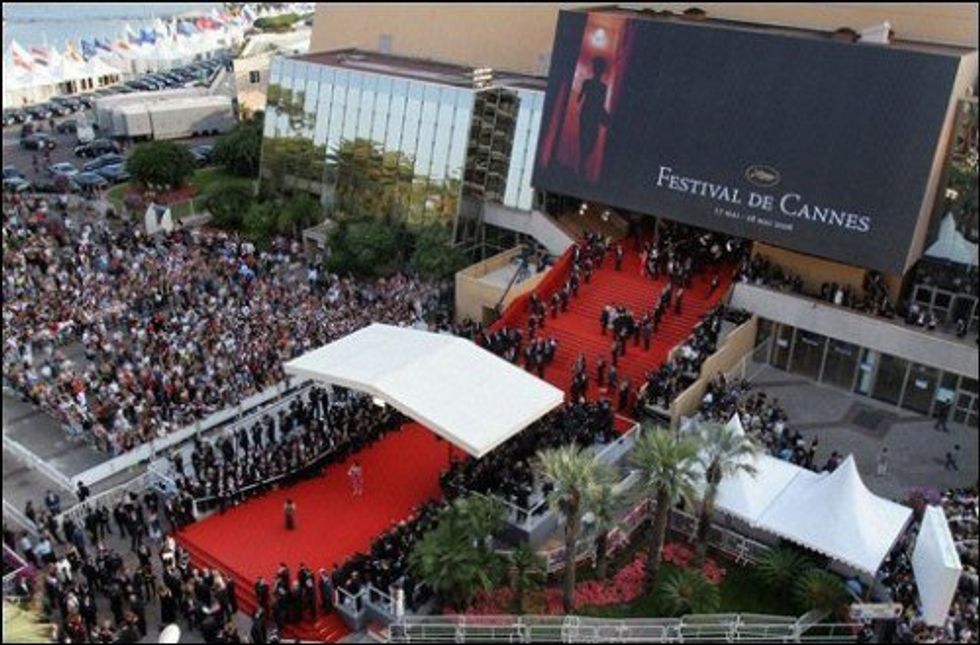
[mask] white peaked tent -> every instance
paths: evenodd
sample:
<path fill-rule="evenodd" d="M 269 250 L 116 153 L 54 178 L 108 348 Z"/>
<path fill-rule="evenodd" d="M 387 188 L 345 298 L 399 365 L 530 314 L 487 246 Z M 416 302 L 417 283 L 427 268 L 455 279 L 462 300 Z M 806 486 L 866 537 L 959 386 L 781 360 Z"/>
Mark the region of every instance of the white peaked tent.
<path fill-rule="evenodd" d="M 912 513 L 911 509 L 873 494 L 865 486 L 859 475 L 853 456 L 849 456 L 834 472 L 811 477 L 796 477 L 768 507 L 755 523 L 760 528 L 805 546 L 873 576 L 905 527 Z"/>
<path fill-rule="evenodd" d="M 367 392 L 389 404 L 478 459 L 563 403 L 564 392 L 463 338 L 380 324 L 373 324 L 284 364 L 285 373 Z"/>
<path fill-rule="evenodd" d="M 944 626 L 962 571 L 962 565 L 944 512 L 940 506 L 927 506 L 912 557 L 913 570 L 919 594 L 923 620 L 928 624 L 934 626 Z"/>
<path fill-rule="evenodd" d="M 957 263 L 975 266 L 978 264 L 978 245 L 971 242 L 957 230 L 955 219 L 952 213 L 948 213 L 942 220 L 936 241 L 925 252 L 926 256 L 949 260 Z"/>

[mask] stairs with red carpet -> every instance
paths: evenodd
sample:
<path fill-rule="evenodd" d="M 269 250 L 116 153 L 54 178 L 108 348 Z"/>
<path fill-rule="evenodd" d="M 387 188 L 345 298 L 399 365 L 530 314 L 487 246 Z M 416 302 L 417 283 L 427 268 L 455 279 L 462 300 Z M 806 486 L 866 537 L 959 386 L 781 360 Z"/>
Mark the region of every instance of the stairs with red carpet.
<path fill-rule="evenodd" d="M 596 360 L 601 357 L 611 366 L 612 334 L 602 335 L 599 320 L 601 309 L 607 305 L 621 305 L 633 311 L 638 321 L 648 311 L 653 309 L 668 280 L 663 277 L 655 280 L 640 273 L 640 257 L 629 240 L 623 240 L 625 254 L 622 270 L 616 271 L 612 252 L 607 255 L 601 269 L 595 270 L 589 284 L 581 283 L 578 297 L 570 299 L 568 311 L 546 319 L 544 328 L 538 331 L 538 337 L 555 337 L 559 343 L 554 361 L 546 369 L 544 378 L 567 393 L 572 380 L 574 364 L 580 353 L 585 353 L 589 378 L 589 399 L 605 396 L 615 403 L 618 397 L 614 392 L 600 391 L 596 384 Z M 644 351 L 642 342 L 636 347 L 632 339 L 627 343 L 626 354 L 620 358 L 617 368 L 620 379 L 629 378 L 631 385 L 631 401 L 635 400 L 636 389 L 645 382 L 647 373 L 658 368 L 665 362 L 670 351 L 689 336 L 704 314 L 722 300 L 731 282 L 732 270 L 728 266 L 720 271 L 721 284 L 709 295 L 712 272 L 695 276 L 689 289 L 685 289 L 681 315 L 675 315 L 672 304 L 665 314 L 648 350 Z M 527 335 L 527 312 L 519 318 L 522 332 Z M 624 409 L 620 414 L 629 414 L 631 409 Z"/>

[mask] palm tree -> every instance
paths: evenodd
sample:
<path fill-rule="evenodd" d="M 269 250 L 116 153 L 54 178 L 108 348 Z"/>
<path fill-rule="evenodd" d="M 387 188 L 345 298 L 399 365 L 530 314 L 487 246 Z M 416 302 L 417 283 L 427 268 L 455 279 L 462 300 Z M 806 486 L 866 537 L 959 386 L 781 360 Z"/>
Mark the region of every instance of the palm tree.
<path fill-rule="evenodd" d="M 596 557 L 595 563 L 597 576 L 602 581 L 607 580 L 608 559 L 607 555 L 608 547 L 608 538 L 610 531 L 618 526 L 618 520 L 624 507 L 622 496 L 615 491 L 612 478 L 603 478 L 590 488 L 587 493 L 589 510 L 594 517 L 594 527 L 597 532 L 595 541 Z"/>
<path fill-rule="evenodd" d="M 807 571 L 813 567 L 812 562 L 803 554 L 795 548 L 780 545 L 769 550 L 761 557 L 758 567 L 758 571 L 762 580 L 768 585 L 779 591 L 787 591 L 795 581 L 804 576 Z"/>
<path fill-rule="evenodd" d="M 539 587 L 546 579 L 546 564 L 544 559 L 526 543 L 522 543 L 511 555 L 510 568 L 510 583 L 514 593 L 514 612 L 522 615 L 525 611 L 524 602 L 527 592 Z"/>
<path fill-rule="evenodd" d="M 3 604 L 3 634 L 5 642 L 18 643 L 49 643 L 54 641 L 56 627 L 44 618 L 36 600 L 22 607 L 5 600 Z"/>
<path fill-rule="evenodd" d="M 462 610 L 470 604 L 477 591 L 491 589 L 498 580 L 501 569 L 501 558 L 490 548 L 489 540 L 500 521 L 500 514 L 494 520 L 490 513 L 491 505 L 476 500 L 461 498 L 441 514 L 435 528 L 425 534 L 415 547 L 409 557 L 409 568 L 455 609 Z"/>
<path fill-rule="evenodd" d="M 687 613 L 702 614 L 716 613 L 720 606 L 720 592 L 718 587 L 707 580 L 699 570 L 693 569 L 672 569 L 666 575 L 659 588 L 660 600 L 662 605 L 671 615 L 676 616 Z"/>
<path fill-rule="evenodd" d="M 700 426 L 701 450 L 700 460 L 705 472 L 704 477 L 707 485 L 703 495 L 696 535 L 696 551 L 693 565 L 699 567 L 703 565 L 707 552 L 707 541 L 718 492 L 718 487 L 724 477 L 731 477 L 742 471 L 754 476 L 757 470 L 752 463 L 757 449 L 748 436 L 729 426 L 716 423 L 705 423 Z"/>
<path fill-rule="evenodd" d="M 603 475 L 604 466 L 595 461 L 594 457 L 577 445 L 573 444 L 561 447 L 542 451 L 537 454 L 538 469 L 542 477 L 554 487 L 549 497 L 549 505 L 563 515 L 565 522 L 564 536 L 565 540 L 563 596 L 563 606 L 566 613 L 571 613 L 574 608 L 574 591 L 576 575 L 575 559 L 582 517 L 586 509 L 588 492 Z"/>
<path fill-rule="evenodd" d="M 637 440 L 631 460 L 633 465 L 640 471 L 640 481 L 636 490 L 640 498 L 647 501 L 652 525 L 648 550 L 646 581 L 648 591 L 652 591 L 661 563 L 670 510 L 680 500 L 690 501 L 694 496 L 694 486 L 699 476 L 695 468 L 698 446 L 695 438 L 681 438 L 666 430 L 645 431 Z"/>
<path fill-rule="evenodd" d="M 840 577 L 822 569 L 812 568 L 803 575 L 796 583 L 794 590 L 796 601 L 805 611 L 818 610 L 831 614 L 841 609 L 847 603 L 848 595 Z"/>

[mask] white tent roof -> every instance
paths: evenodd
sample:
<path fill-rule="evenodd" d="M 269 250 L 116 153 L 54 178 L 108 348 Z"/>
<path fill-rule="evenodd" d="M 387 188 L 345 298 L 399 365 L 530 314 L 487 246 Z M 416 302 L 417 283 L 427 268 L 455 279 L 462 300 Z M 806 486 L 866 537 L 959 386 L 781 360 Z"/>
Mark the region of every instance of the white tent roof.
<path fill-rule="evenodd" d="M 925 255 L 948 260 L 955 262 L 974 266 L 978 264 L 978 246 L 970 241 L 957 230 L 955 219 L 952 213 L 948 213 L 942 220 L 936 241 L 926 250 Z"/>
<path fill-rule="evenodd" d="M 756 526 L 799 543 L 869 574 L 874 575 L 905 526 L 912 512 L 910 508 L 872 494 L 865 486 L 860 477 L 853 457 L 849 456 L 834 472 L 812 477 L 795 477 L 756 522 Z"/>
<path fill-rule="evenodd" d="M 564 398 L 562 391 L 463 338 L 380 324 L 373 324 L 339 340 L 290 361 L 284 365 L 286 373 L 371 393 L 477 458 L 486 454 L 562 403 Z"/>
<path fill-rule="evenodd" d="M 928 625 L 939 626 L 944 625 L 962 572 L 962 565 L 944 512 L 940 506 L 927 506 L 912 557 L 913 570 L 919 594 L 923 619 Z"/>

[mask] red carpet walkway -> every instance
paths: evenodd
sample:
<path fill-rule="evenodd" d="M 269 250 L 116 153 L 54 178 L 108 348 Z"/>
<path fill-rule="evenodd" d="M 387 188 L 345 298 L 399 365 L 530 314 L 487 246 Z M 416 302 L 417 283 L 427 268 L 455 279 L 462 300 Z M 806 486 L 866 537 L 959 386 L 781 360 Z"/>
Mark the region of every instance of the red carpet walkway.
<path fill-rule="evenodd" d="M 539 336 L 556 337 L 559 343 L 555 359 L 545 373 L 546 380 L 568 393 L 576 358 L 584 351 L 587 361 L 590 388 L 589 399 L 595 399 L 602 395 L 596 385 L 596 360 L 601 357 L 610 365 L 612 340 L 611 334 L 601 335 L 599 319 L 602 308 L 607 305 L 622 305 L 632 310 L 638 320 L 648 311 L 653 309 L 667 281 L 663 276 L 657 280 L 640 274 L 640 258 L 631 241 L 624 240 L 623 245 L 626 251 L 622 271 L 616 271 L 612 252 L 608 254 L 601 269 L 595 271 L 590 284 L 581 283 L 578 297 L 570 300 L 568 312 L 559 314 L 557 319 L 547 318 L 544 329 L 538 332 Z M 709 296 L 711 273 L 695 276 L 691 288 L 685 290 L 681 315 L 674 315 L 673 304 L 665 314 L 648 351 L 630 341 L 617 369 L 621 380 L 624 376 L 630 379 L 633 398 L 638 386 L 643 384 L 647 373 L 664 363 L 670 350 L 689 336 L 703 314 L 722 300 L 730 285 L 731 268 L 721 269 L 719 287 Z M 520 318 L 522 332 L 527 333 L 527 315 Z M 615 393 L 607 393 L 607 397 L 616 403 Z M 622 414 L 630 414 L 630 410 L 624 409 Z"/>
<path fill-rule="evenodd" d="M 373 539 L 410 515 L 413 508 L 434 497 L 441 497 L 439 474 L 447 466 L 448 445 L 420 425 L 411 423 L 356 455 L 364 473 L 364 496 L 353 499 L 347 473 L 349 463 L 335 465 L 327 469 L 322 477 L 268 493 L 222 515 L 214 515 L 187 528 L 178 535 L 178 540 L 190 553 L 195 566 L 215 567 L 235 576 L 241 609 L 251 613 L 255 606 L 253 586 L 259 576 L 264 576 L 271 586 L 280 561 L 286 563 L 294 575 L 302 562 L 315 573 L 322 567 L 329 571 L 354 553 L 368 551 Z M 335 613 L 286 632 L 291 636 L 311 640 L 335 641 L 348 633 L 339 616 Z M 297 529 L 289 533 L 284 529 L 283 508 L 286 498 L 293 499 L 297 507 Z"/>

